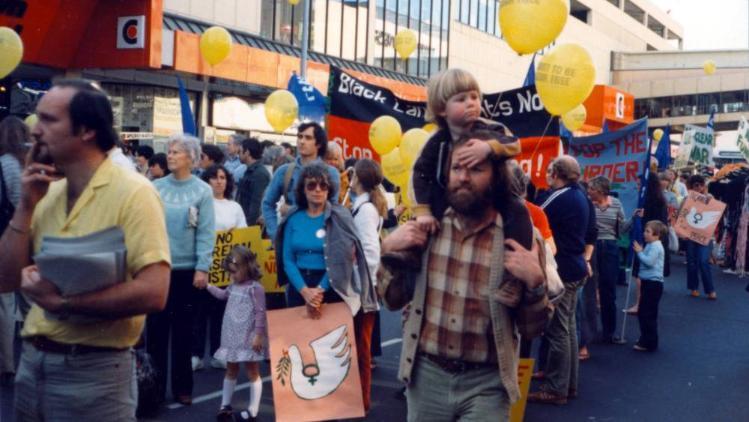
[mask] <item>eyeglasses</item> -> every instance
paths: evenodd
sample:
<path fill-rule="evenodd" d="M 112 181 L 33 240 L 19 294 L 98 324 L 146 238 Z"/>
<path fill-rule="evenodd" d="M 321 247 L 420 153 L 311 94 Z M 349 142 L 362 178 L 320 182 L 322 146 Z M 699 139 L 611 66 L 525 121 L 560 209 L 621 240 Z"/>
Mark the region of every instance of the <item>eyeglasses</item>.
<path fill-rule="evenodd" d="M 323 191 L 327 191 L 329 187 L 328 183 L 324 181 L 307 181 L 305 185 L 305 189 L 309 191 L 313 191 L 317 189 L 319 186 L 319 189 Z"/>

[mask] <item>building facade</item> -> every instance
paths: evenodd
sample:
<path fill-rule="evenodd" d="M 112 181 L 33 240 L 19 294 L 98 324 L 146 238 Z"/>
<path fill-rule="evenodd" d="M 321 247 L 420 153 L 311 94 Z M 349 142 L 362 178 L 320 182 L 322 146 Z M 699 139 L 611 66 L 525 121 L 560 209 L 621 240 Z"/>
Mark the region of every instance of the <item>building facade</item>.
<path fill-rule="evenodd" d="M 234 132 L 261 134 L 265 138 L 281 140 L 287 135 L 274 135 L 264 118 L 262 102 L 273 89 L 285 88 L 290 76 L 299 70 L 303 27 L 303 0 L 295 7 L 286 0 L 134 0 L 122 3 L 105 0 L 52 0 L 37 2 L 15 0 L 0 12 L 0 24 L 18 29 L 26 47 L 23 65 L 0 84 L 0 114 L 26 115 L 32 112 L 36 99 L 49 85 L 51 78 L 58 75 L 78 75 L 98 80 L 111 94 L 116 109 L 118 128 L 126 139 L 161 139 L 179 127 L 176 76 L 184 80 L 203 138 L 221 142 Z M 464 67 L 476 75 L 484 92 L 493 92 L 520 87 L 532 56 L 519 56 L 507 47 L 497 23 L 498 0 L 311 0 L 308 81 L 326 94 L 330 66 L 338 66 L 369 82 L 389 88 L 406 99 L 424 100 L 426 78 L 449 67 Z M 571 0 L 567 25 L 556 43 L 577 42 L 589 50 L 597 67 L 597 84 L 612 84 L 612 52 L 678 51 L 683 36 L 681 26 L 646 0 Z M 224 26 L 231 32 L 234 44 L 230 56 L 222 63 L 210 67 L 199 54 L 199 35 L 212 25 Z M 417 48 L 406 61 L 398 57 L 393 45 L 396 33 L 407 28 L 417 33 Z"/>

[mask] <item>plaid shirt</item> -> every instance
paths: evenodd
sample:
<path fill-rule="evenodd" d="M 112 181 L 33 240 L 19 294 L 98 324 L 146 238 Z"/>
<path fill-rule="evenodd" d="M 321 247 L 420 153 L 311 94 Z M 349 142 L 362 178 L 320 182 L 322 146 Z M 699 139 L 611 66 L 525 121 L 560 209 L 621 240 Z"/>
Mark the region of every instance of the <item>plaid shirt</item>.
<path fill-rule="evenodd" d="M 461 223 L 452 209 L 448 209 L 441 223 L 442 227 L 429 252 L 427 271 L 427 290 L 424 322 L 420 338 L 420 348 L 423 352 L 451 359 L 457 359 L 472 362 L 496 362 L 497 358 L 492 335 L 489 301 L 489 289 L 490 265 L 493 253 L 492 246 L 495 230 L 501 230 L 501 217 L 495 212 L 478 226 L 470 230 L 461 227 Z"/>

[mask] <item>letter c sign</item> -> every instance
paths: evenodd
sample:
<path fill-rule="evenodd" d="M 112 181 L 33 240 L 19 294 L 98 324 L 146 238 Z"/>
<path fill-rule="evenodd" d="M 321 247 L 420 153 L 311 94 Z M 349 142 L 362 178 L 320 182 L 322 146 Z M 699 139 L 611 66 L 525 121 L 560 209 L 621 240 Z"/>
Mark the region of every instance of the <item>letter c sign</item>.
<path fill-rule="evenodd" d="M 142 49 L 145 45 L 145 33 L 146 29 L 145 24 L 145 15 L 139 16 L 131 16 L 119 17 L 117 27 L 117 49 Z"/>

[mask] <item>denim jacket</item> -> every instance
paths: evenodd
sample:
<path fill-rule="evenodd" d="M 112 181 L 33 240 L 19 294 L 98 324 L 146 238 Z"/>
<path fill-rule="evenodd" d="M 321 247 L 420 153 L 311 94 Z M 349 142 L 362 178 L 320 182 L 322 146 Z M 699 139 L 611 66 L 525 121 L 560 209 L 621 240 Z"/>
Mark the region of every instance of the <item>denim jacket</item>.
<path fill-rule="evenodd" d="M 364 313 L 373 312 L 378 309 L 377 298 L 370 275 L 363 249 L 359 240 L 350 211 L 338 204 L 327 202 L 324 212 L 325 228 L 324 252 L 327 271 L 330 285 L 341 297 L 351 310 L 353 316 L 361 309 Z M 284 228 L 288 218 L 296 212 L 305 212 L 295 207 L 291 208 L 278 227 L 275 243 L 276 257 L 278 272 L 278 284 L 282 286 L 290 283 L 284 269 L 283 254 L 277 251 L 283 251 L 284 233 Z"/>

